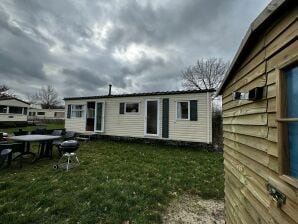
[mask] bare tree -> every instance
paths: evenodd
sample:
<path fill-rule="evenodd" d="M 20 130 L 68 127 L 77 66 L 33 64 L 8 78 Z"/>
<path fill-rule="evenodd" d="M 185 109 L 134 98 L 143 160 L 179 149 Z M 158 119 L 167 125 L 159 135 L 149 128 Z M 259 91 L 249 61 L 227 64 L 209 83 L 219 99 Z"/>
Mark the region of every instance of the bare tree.
<path fill-rule="evenodd" d="M 38 97 L 38 93 L 33 94 L 27 93 L 26 98 L 27 102 L 31 104 L 36 104 L 40 103 Z"/>
<path fill-rule="evenodd" d="M 186 70 L 182 72 L 182 84 L 184 88 L 191 89 L 205 90 L 212 89 L 217 89 L 223 79 L 224 75 L 228 69 L 229 63 L 225 62 L 221 59 L 217 58 L 210 58 L 208 59 L 199 59 L 194 66 L 189 66 Z M 221 109 L 217 102 L 219 99 L 213 98 L 212 104 L 213 104 L 212 129 L 214 135 L 213 141 L 214 145 L 218 148 L 222 148 L 223 143 L 222 132 L 222 114 Z"/>
<path fill-rule="evenodd" d="M 219 86 L 223 78 L 225 73 L 227 70 L 229 63 L 225 62 L 221 59 L 219 58 L 209 58 L 207 59 L 199 59 L 194 66 L 192 66 L 188 67 L 185 71 L 182 71 L 182 85 L 187 89 L 197 89 L 201 90 L 212 89 L 217 89 Z"/>
<path fill-rule="evenodd" d="M 10 88 L 5 85 L 0 85 L 0 93 L 5 92 L 8 90 L 10 90 L 8 89 Z"/>
<path fill-rule="evenodd" d="M 60 103 L 59 99 L 58 94 L 54 88 L 50 85 L 43 87 L 34 95 L 28 97 L 29 101 L 33 103 L 37 103 L 41 104 L 42 108 L 47 109 L 56 108 Z"/>
<path fill-rule="evenodd" d="M 0 85 L 0 97 L 14 97 L 16 96 L 12 93 L 8 92 L 10 89 L 8 86 L 4 85 Z"/>

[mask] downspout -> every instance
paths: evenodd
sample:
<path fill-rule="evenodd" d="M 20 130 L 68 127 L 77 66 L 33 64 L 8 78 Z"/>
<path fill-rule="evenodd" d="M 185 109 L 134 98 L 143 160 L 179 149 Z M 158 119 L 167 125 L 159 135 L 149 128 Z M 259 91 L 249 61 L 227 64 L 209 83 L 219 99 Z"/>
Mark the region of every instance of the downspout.
<path fill-rule="evenodd" d="M 206 96 L 207 102 L 207 117 L 208 115 L 207 120 L 207 131 L 208 129 L 207 133 L 208 133 L 207 139 L 207 143 L 210 143 L 210 104 L 209 99 L 210 95 L 209 97 L 209 92 L 207 92 L 207 98 Z"/>

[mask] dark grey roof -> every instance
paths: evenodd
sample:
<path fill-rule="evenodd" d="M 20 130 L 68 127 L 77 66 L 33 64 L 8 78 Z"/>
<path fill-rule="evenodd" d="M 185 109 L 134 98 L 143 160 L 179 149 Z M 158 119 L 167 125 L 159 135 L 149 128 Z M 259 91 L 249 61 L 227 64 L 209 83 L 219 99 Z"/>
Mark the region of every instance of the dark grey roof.
<path fill-rule="evenodd" d="M 242 58 L 247 54 L 245 53 L 253 47 L 258 36 L 265 31 L 266 26 L 267 26 L 281 14 L 279 13 L 284 13 L 286 8 L 293 4 L 293 5 L 298 3 L 296 1 L 288 0 L 272 0 L 269 4 L 255 20 L 251 24 L 238 49 L 238 50 L 224 78 L 224 79 L 216 93 L 216 96 L 222 94 L 222 91 L 232 77 L 234 72 L 237 68 L 241 62 Z"/>
<path fill-rule="evenodd" d="M 66 100 L 72 100 L 87 99 L 91 99 L 108 98 L 127 97 L 131 97 L 146 96 L 165 95 L 172 95 L 185 94 L 202 93 L 211 92 L 215 92 L 214 88 L 209 90 L 194 90 L 176 91 L 172 91 L 158 92 L 140 93 L 123 94 L 115 95 L 103 95 L 95 96 L 77 97 L 68 97 L 63 99 Z"/>
<path fill-rule="evenodd" d="M 13 100 L 11 99 L 16 100 L 22 102 L 29 105 L 31 104 L 27 102 L 19 99 L 15 97 L 9 96 L 0 96 L 0 101 L 5 100 Z"/>

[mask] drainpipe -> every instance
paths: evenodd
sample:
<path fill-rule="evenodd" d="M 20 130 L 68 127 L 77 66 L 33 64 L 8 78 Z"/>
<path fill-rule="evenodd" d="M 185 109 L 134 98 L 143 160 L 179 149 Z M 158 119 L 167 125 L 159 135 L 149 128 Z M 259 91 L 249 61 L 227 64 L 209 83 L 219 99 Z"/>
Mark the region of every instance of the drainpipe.
<path fill-rule="evenodd" d="M 210 94 L 211 93 L 207 92 L 207 98 L 206 96 L 207 100 L 207 117 L 208 115 L 207 120 L 207 125 L 208 135 L 207 140 L 209 144 L 210 142 L 210 137 L 211 133 L 210 128 L 210 116 L 211 116 L 211 120 L 212 118 L 212 114 L 210 115 L 210 110 L 211 105 L 210 102 L 211 104 L 210 99 Z"/>

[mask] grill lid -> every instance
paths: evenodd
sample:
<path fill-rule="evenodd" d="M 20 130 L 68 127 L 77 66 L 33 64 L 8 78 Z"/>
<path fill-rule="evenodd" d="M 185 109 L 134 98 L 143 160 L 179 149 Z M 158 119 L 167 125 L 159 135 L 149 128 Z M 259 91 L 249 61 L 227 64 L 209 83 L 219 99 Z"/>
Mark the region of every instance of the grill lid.
<path fill-rule="evenodd" d="M 79 147 L 79 145 L 78 141 L 74 140 L 70 140 L 66 141 L 65 140 L 62 144 L 61 142 L 61 147 L 64 148 L 70 148 L 75 147 L 73 148 L 78 147 Z"/>

